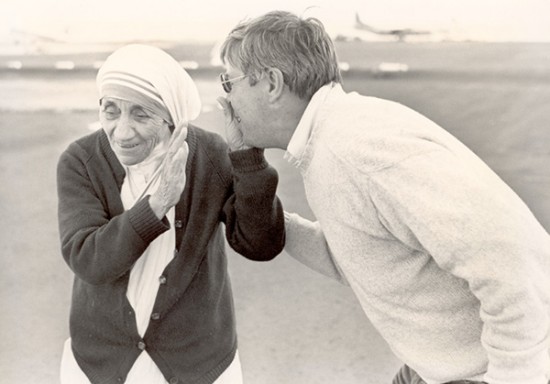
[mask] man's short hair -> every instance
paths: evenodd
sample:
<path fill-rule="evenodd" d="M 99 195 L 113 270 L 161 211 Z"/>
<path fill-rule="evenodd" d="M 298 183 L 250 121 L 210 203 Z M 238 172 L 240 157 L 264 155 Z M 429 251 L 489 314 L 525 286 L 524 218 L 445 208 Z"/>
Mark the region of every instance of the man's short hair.
<path fill-rule="evenodd" d="M 249 75 L 250 80 L 253 85 L 266 69 L 274 67 L 279 69 L 283 74 L 285 84 L 289 86 L 289 89 L 303 99 L 309 100 L 319 88 L 331 82 L 342 83 L 337 56 L 332 41 L 325 30 L 323 24 L 317 18 L 309 18 L 303 19 L 289 12 L 283 11 L 273 11 L 254 19 L 243 21 L 234 28 L 223 43 L 220 53 L 221 58 L 224 63 L 228 62 L 234 67 Z"/>

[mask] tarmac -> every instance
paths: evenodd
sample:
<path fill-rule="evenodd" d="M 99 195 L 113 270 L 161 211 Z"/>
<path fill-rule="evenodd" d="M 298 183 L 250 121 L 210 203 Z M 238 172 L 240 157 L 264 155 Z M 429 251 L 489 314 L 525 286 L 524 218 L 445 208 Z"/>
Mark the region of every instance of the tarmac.
<path fill-rule="evenodd" d="M 0 273 L 0 330 L 3 343 L 0 353 L 0 383 L 22 382 L 52 384 L 57 383 L 62 344 L 67 337 L 72 274 L 60 256 L 56 212 L 55 168 L 59 154 L 73 140 L 89 132 L 97 118 L 95 89 L 92 77 L 73 76 L 29 78 L 0 74 L 0 226 L 1 262 L 4 267 Z M 238 326 L 240 354 L 246 383 L 262 384 L 301 383 L 378 384 L 389 383 L 401 364 L 366 318 L 349 288 L 321 276 L 303 266 L 284 253 L 268 263 L 252 263 L 229 250 L 229 269 L 232 281 Z M 550 119 L 550 76 L 530 69 L 533 52 L 521 50 L 522 57 L 514 56 L 514 67 L 502 69 L 493 58 L 477 54 L 478 70 L 436 68 L 431 72 L 427 65 L 417 71 L 387 76 L 373 76 L 361 71 L 350 71 L 343 76 L 346 90 L 396 100 L 430 117 L 464 142 L 496 171 L 523 199 L 546 229 L 550 231 L 550 131 L 547 126 Z M 280 180 L 278 193 L 286 209 L 312 218 L 298 173 L 283 159 L 283 151 L 267 150 L 267 158 L 279 170 Z M 203 114 L 196 122 L 199 126 L 223 133 L 223 118 L 214 101 L 222 92 L 215 80 L 201 76 L 197 80 L 204 104 Z"/>

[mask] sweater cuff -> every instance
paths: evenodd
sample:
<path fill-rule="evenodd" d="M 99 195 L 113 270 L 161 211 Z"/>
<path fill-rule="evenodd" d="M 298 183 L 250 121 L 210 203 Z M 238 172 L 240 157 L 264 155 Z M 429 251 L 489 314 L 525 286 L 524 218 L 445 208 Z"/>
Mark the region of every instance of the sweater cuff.
<path fill-rule="evenodd" d="M 229 152 L 229 156 L 232 163 L 234 169 L 238 172 L 251 172 L 261 170 L 266 168 L 268 164 L 264 156 L 264 149 L 260 148 L 251 148 L 247 149 Z"/>
<path fill-rule="evenodd" d="M 147 196 L 134 205 L 129 211 L 129 219 L 130 223 L 139 236 L 147 243 L 151 242 L 161 234 L 169 229 L 170 225 L 165 216 L 162 220 L 158 219 L 149 204 L 149 194 Z"/>

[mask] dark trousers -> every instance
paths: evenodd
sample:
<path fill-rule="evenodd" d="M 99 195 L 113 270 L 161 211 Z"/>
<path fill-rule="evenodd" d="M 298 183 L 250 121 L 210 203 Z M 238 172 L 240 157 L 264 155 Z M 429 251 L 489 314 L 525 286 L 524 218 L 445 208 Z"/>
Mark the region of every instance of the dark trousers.
<path fill-rule="evenodd" d="M 426 382 L 412 369 L 405 364 L 399 371 L 393 379 L 392 384 L 426 384 Z M 443 384 L 483 384 L 483 382 L 475 381 L 463 380 L 454 381 Z"/>

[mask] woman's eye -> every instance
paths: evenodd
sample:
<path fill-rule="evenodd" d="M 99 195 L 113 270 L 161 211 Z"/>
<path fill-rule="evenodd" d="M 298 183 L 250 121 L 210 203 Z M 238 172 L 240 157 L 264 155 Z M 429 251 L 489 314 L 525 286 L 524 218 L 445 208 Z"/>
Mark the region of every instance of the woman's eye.
<path fill-rule="evenodd" d="M 118 111 L 115 110 L 111 108 L 106 108 L 103 112 L 103 113 L 107 119 L 112 119 L 116 118 L 119 114 Z"/>
<path fill-rule="evenodd" d="M 137 110 L 133 112 L 133 116 L 138 120 L 142 120 L 150 118 L 150 115 L 144 111 L 140 110 Z"/>

